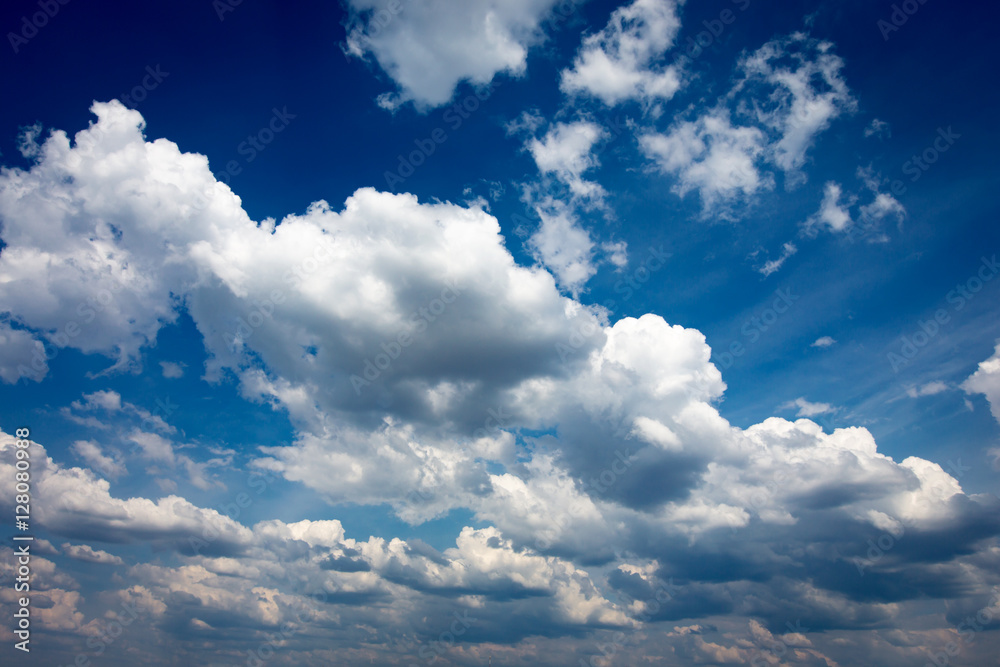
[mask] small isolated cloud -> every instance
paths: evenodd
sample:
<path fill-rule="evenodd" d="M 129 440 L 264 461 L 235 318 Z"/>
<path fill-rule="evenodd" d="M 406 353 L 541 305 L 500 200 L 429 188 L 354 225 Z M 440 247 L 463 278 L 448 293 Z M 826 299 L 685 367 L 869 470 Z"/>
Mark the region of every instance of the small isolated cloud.
<path fill-rule="evenodd" d="M 876 136 L 880 139 L 887 138 L 891 138 L 891 128 L 889 123 L 876 118 L 864 129 L 864 135 L 866 138 Z"/>
<path fill-rule="evenodd" d="M 566 94 L 584 94 L 596 97 L 609 107 L 629 99 L 650 103 L 654 100 L 669 100 L 680 87 L 680 78 L 676 68 L 658 66 L 654 64 L 672 45 L 681 24 L 677 14 L 678 4 L 675 0 L 636 0 L 632 4 L 615 10 L 604 28 L 599 32 L 585 38 L 572 67 L 561 73 L 560 89 Z"/>
<path fill-rule="evenodd" d="M 842 201 L 843 192 L 842 187 L 837 183 L 832 181 L 826 183 L 822 202 L 819 211 L 809 218 L 804 225 L 804 232 L 810 236 L 815 236 L 818 228 L 824 227 L 833 232 L 843 232 L 853 223 L 848 209 L 856 201 L 854 197 L 849 197 Z"/>
<path fill-rule="evenodd" d="M 797 252 L 797 248 L 792 242 L 786 242 L 783 246 L 783 254 L 778 258 L 767 262 L 757 270 L 765 276 L 769 276 L 778 271 L 788 259 Z"/>
<path fill-rule="evenodd" d="M 430 0 L 390 4 L 377 0 L 350 0 L 346 3 L 350 12 L 345 53 L 363 59 L 370 55 L 398 86 L 400 91 L 381 95 L 378 104 L 391 110 L 412 101 L 421 109 L 437 107 L 450 101 L 458 84 L 463 80 L 479 86 L 487 84 L 500 72 L 518 76 L 525 72 L 528 49 L 544 40 L 543 22 L 559 0 L 467 0 L 457 3 L 446 0 Z"/>
<path fill-rule="evenodd" d="M 868 242 L 886 242 L 890 239 L 883 231 L 883 222 L 888 219 L 895 221 L 897 225 L 901 225 L 906 216 L 906 211 L 902 204 L 889 193 L 881 192 L 881 177 L 870 167 L 858 167 L 856 174 L 871 194 L 872 200 L 857 209 L 857 219 L 852 218 L 850 209 L 858 204 L 859 196 L 852 194 L 845 194 L 841 185 L 832 181 L 826 183 L 820 209 L 802 225 L 802 234 L 814 238 L 822 228 L 834 233 L 847 233 L 853 238 L 866 238 Z"/>
<path fill-rule="evenodd" d="M 63 543 L 62 548 L 64 553 L 71 558 L 82 561 L 94 563 L 121 565 L 125 564 L 122 559 L 107 552 L 100 550 L 96 550 L 88 545 L 82 544 L 75 545 L 70 543 Z"/>
<path fill-rule="evenodd" d="M 908 388 L 906 394 L 912 398 L 935 395 L 948 390 L 948 385 L 940 381 L 932 381 L 921 386 Z"/>
<path fill-rule="evenodd" d="M 829 336 L 824 336 L 819 338 L 811 344 L 811 347 L 826 348 L 836 344 L 836 340 Z"/>
<path fill-rule="evenodd" d="M 779 407 L 780 410 L 785 410 L 797 408 L 796 416 L 807 418 L 818 415 L 833 412 L 834 408 L 830 404 L 824 403 L 814 403 L 807 401 L 803 396 L 794 400 L 784 404 Z"/>
<path fill-rule="evenodd" d="M 719 205 L 727 203 L 741 195 L 748 196 L 760 190 L 773 188 L 773 179 L 759 172 L 754 163 L 765 151 L 765 136 L 758 128 L 732 126 L 728 113 L 717 110 L 696 120 L 678 123 L 665 133 L 649 133 L 639 137 L 640 145 L 647 158 L 653 159 L 662 173 L 675 176 L 679 181 L 673 189 L 682 197 L 692 190 L 698 190 L 703 203 L 704 212 L 708 214 Z"/>
<path fill-rule="evenodd" d="M 599 184 L 583 179 L 581 174 L 600 165 L 597 156 L 593 154 L 594 145 L 608 135 L 598 124 L 587 121 L 578 121 L 570 123 L 556 123 L 541 140 L 533 138 L 527 142 L 526 147 L 542 174 L 551 174 L 568 187 L 573 197 L 593 201 L 601 201 L 606 192 Z"/>
<path fill-rule="evenodd" d="M 162 369 L 163 378 L 174 379 L 181 378 L 183 375 L 187 364 L 175 362 L 159 362 Z"/>

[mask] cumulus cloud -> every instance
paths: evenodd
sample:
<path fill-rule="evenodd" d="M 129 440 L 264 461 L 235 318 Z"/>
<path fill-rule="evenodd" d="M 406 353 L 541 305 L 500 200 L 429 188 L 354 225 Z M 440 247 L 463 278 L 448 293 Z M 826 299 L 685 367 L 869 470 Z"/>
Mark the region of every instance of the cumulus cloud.
<path fill-rule="evenodd" d="M 145 498 L 117 499 L 110 494 L 110 484 L 87 470 L 65 467 L 53 461 L 38 443 L 32 445 L 33 496 L 35 503 L 35 515 L 39 522 L 57 534 L 67 537 L 115 543 L 128 543 L 146 541 L 178 549 L 190 549 L 189 538 L 200 536 L 207 526 L 219 537 L 211 546 L 212 551 L 231 551 L 240 549 L 249 535 L 248 530 L 214 510 L 198 508 L 179 496 L 167 496 L 155 502 Z M 0 432 L 0 470 L 6 476 L 0 487 L 7 495 L 6 506 L 13 513 L 15 458 L 15 438 L 11 435 Z"/>
<path fill-rule="evenodd" d="M 819 338 L 811 344 L 811 347 L 826 348 L 832 346 L 838 342 L 830 336 L 824 336 Z"/>
<path fill-rule="evenodd" d="M 594 145 L 608 135 L 597 123 L 581 120 L 570 123 L 556 123 L 542 139 L 533 138 L 527 142 L 526 147 L 532 156 L 542 174 L 552 174 L 568 187 L 573 197 L 599 201 L 604 197 L 605 191 L 599 184 L 582 178 L 583 173 L 599 165 L 599 160 L 593 152 Z"/>
<path fill-rule="evenodd" d="M 329 502 L 387 506 L 411 524 L 465 510 L 477 525 L 463 527 L 452 548 L 439 551 L 417 540 L 349 538 L 339 521 L 265 521 L 250 527 L 178 496 L 118 498 L 95 473 L 55 462 L 40 445 L 31 445 L 37 521 L 54 535 L 91 544 L 148 542 L 182 564 L 140 564 L 128 570 L 128 599 L 142 600 L 158 628 L 229 628 L 242 641 L 301 615 L 303 627 L 340 628 L 339 609 L 352 609 L 352 633 L 337 635 L 356 648 L 361 626 L 377 641 L 416 623 L 425 638 L 442 632 L 418 620 L 467 611 L 481 619 L 476 641 L 509 645 L 533 636 L 560 637 L 599 628 L 635 628 L 650 624 L 719 617 L 755 618 L 771 634 L 791 617 L 820 630 L 878 629 L 900 617 L 917 597 L 956 600 L 987 585 L 997 562 L 991 546 L 1000 529 L 997 500 L 967 493 L 941 466 L 915 456 L 897 462 L 879 451 L 867 429 L 846 428 L 827 433 L 813 421 L 772 418 L 743 429 L 722 418 L 717 407 L 726 387 L 703 334 L 651 314 L 611 322 L 606 312 L 559 293 L 559 279 L 541 267 L 520 267 L 505 247 L 497 220 L 482 209 L 361 189 L 336 210 L 324 201 L 277 222 L 252 222 L 229 190 L 216 184 L 203 157 L 184 154 L 168 141 L 146 142 L 139 114 L 112 104 L 95 106 L 99 120 L 74 147 L 57 131 L 42 145 L 34 167 L 0 174 L 0 207 L 6 207 L 1 271 L 24 256 L 84 257 L 95 242 L 135 280 L 143 297 L 97 313 L 114 331 L 129 317 L 144 335 L 125 344 L 97 329 L 61 341 L 66 346 L 132 360 L 173 317 L 181 297 L 208 350 L 208 378 L 234 377 L 242 397 L 286 414 L 294 430 L 292 440 L 263 448 L 251 465 L 312 489 Z M 37 298 L 17 325 L 43 336 L 104 287 L 104 274 L 75 260 L 27 285 Z M 169 431 L 131 427 L 140 413 L 111 391 L 91 393 L 71 406 L 72 414 L 125 417 L 137 457 L 185 466 Z M 0 510 L 12 512 L 15 438 L 0 436 Z M 692 124 L 690 144 L 704 143 L 698 159 L 711 164 L 715 141 L 737 129 L 720 121 L 716 127 Z M 295 576 L 322 584 L 331 602 L 305 609 Z M 828 413 L 833 407 L 801 398 L 783 407 L 804 416 Z M 895 547 L 881 559 L 868 557 L 869 543 L 891 530 Z M 746 657 L 723 643 L 690 640 L 705 655 Z M 672 580 L 686 583 L 654 607 L 643 602 Z M 983 391 L 990 361 L 964 387 Z M 92 458 L 107 456 L 102 448 L 80 448 Z"/>
<path fill-rule="evenodd" d="M 559 0 L 471 0 L 457 4 L 441 0 L 426 2 L 375 0 L 348 0 L 350 15 L 345 52 L 359 58 L 371 56 L 399 87 L 400 91 L 381 95 L 379 103 L 390 110 L 411 101 L 423 109 L 447 104 L 461 80 L 482 86 L 488 83 L 500 72 L 518 77 L 525 72 L 528 50 L 545 39 L 542 23 Z"/>
<path fill-rule="evenodd" d="M 584 94 L 596 97 L 609 107 L 627 100 L 639 100 L 647 105 L 658 100 L 669 100 L 681 86 L 680 75 L 675 68 L 656 63 L 673 44 L 681 24 L 678 16 L 679 2 L 672 0 L 636 0 L 630 4 L 615 10 L 602 30 L 585 38 L 572 67 L 561 72 L 560 89 L 567 94 Z"/>
<path fill-rule="evenodd" d="M 721 204 L 728 203 L 740 195 L 747 196 L 773 187 L 773 179 L 758 170 L 756 163 L 765 150 L 765 136 L 759 128 L 734 126 L 725 112 L 715 111 L 693 121 L 687 121 L 676 124 L 666 133 L 650 133 L 640 136 L 640 144 L 647 157 L 653 159 L 661 172 L 675 176 L 678 180 L 675 190 L 681 197 L 694 189 L 699 191 L 706 214 Z"/>
<path fill-rule="evenodd" d="M 529 244 L 539 260 L 552 271 L 561 286 L 576 294 L 596 271 L 593 261 L 594 244 L 588 231 L 578 225 L 575 216 L 567 207 L 554 204 L 547 207 L 538 207 L 537 211 L 541 219 L 538 230 L 529 238 Z"/>

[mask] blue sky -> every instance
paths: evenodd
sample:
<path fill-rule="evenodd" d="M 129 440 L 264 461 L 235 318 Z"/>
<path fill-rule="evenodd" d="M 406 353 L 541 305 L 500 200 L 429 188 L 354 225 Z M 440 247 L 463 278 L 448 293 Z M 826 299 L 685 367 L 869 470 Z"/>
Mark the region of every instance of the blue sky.
<path fill-rule="evenodd" d="M 0 481 L 1 505 L 14 515 L 15 429 L 31 428 L 35 543 L 31 655 L 17 651 L 9 623 L 0 629 L 4 653 L 26 664 L 96 663 L 305 664 L 632 664 L 980 664 L 997 652 L 1000 459 L 1000 345 L 996 170 L 994 6 L 853 2 L 477 0 L 349 0 L 289 7 L 271 2 L 81 3 L 9 2 L 2 13 L 0 144 Z M 13 548 L 4 546 L 2 607 L 13 608 Z"/>

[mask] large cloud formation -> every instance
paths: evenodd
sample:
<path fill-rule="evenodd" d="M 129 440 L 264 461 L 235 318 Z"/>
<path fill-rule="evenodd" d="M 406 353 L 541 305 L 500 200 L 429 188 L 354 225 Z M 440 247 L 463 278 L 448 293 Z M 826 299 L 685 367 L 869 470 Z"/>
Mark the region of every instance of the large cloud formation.
<path fill-rule="evenodd" d="M 418 541 L 347 538 L 339 521 L 264 521 L 251 527 L 178 496 L 116 498 L 101 471 L 67 467 L 35 448 L 37 520 L 56 535 L 113 546 L 147 540 L 180 561 L 180 568 L 138 562 L 126 572 L 117 595 L 141 605 L 160 642 L 180 632 L 247 643 L 278 628 L 285 654 L 301 661 L 329 659 L 316 637 L 336 638 L 352 661 L 398 660 L 433 645 L 457 664 L 473 664 L 495 648 L 513 661 L 538 660 L 574 636 L 594 632 L 624 653 L 638 632 L 665 661 L 749 662 L 780 632 L 802 662 L 843 659 L 873 641 L 859 629 L 885 632 L 877 651 L 905 663 L 934 637 L 902 639 L 884 630 L 910 617 L 928 599 L 948 601 L 948 618 L 938 617 L 942 634 L 961 610 L 987 608 L 997 580 L 1000 505 L 994 497 L 970 495 L 937 464 L 912 456 L 899 463 L 881 453 L 863 427 L 826 432 L 809 420 L 770 419 L 744 430 L 729 424 L 715 408 L 726 387 L 702 334 L 651 314 L 610 322 L 605 311 L 561 294 L 553 276 L 542 268 L 517 265 L 505 247 L 497 221 L 484 210 L 361 189 L 336 210 L 324 201 L 279 222 L 250 220 L 236 195 L 214 179 L 203 156 L 184 153 L 168 140 L 146 141 L 141 114 L 114 102 L 92 106 L 98 122 L 71 139 L 57 130 L 40 146 L 31 169 L 4 169 L 0 181 L 4 249 L 0 256 L 0 299 L 18 336 L 110 357 L 119 369 L 137 363 L 142 349 L 185 308 L 204 337 L 207 380 L 235 380 L 246 398 L 287 412 L 295 428 L 294 441 L 266 449 L 253 465 L 314 489 L 332 503 L 384 504 L 410 524 L 465 509 L 479 522 L 455 535 L 455 547 L 439 552 Z M 452 618 L 476 617 L 459 645 L 425 643 L 443 631 L 425 620 Z M 13 499 L 13 439 L 0 439 L 0 504 Z M 795 618 L 811 629 L 840 634 L 828 641 L 785 630 Z M 87 462 L 104 460 L 99 441 L 79 451 Z M 70 630 L 84 635 L 94 629 L 69 613 Z M 317 605 L 301 583 L 320 586 L 325 602 Z M 574 649 L 590 656 L 608 652 L 579 642 Z M 110 392 L 81 402 L 109 407 Z"/>

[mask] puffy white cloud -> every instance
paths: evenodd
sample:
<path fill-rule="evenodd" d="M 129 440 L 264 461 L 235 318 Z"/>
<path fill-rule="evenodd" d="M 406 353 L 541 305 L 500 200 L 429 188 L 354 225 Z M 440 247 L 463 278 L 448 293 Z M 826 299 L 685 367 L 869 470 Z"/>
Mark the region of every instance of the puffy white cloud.
<path fill-rule="evenodd" d="M 400 92 L 382 95 L 379 103 L 388 108 L 395 108 L 411 100 L 420 107 L 436 107 L 449 102 L 459 81 L 468 81 L 474 84 L 488 84 L 499 72 L 517 76 L 524 73 L 529 49 L 543 41 L 545 36 L 542 24 L 559 0 L 470 0 L 460 3 L 435 0 L 416 2 L 412 0 L 349 0 L 347 4 L 352 13 L 344 52 L 362 58 L 371 54 L 379 65 L 399 86 Z"/>
<path fill-rule="evenodd" d="M 576 294 L 596 271 L 593 261 L 594 244 L 588 231 L 579 226 L 573 213 L 565 206 L 554 204 L 550 207 L 539 206 L 536 210 L 541 220 L 538 230 L 529 238 L 529 244 L 539 261 L 555 275 L 560 285 Z"/>
<path fill-rule="evenodd" d="M 655 161 L 660 171 L 677 177 L 678 182 L 674 189 L 682 196 L 693 189 L 699 191 L 706 213 L 740 195 L 748 196 L 773 187 L 773 178 L 759 171 L 755 164 L 765 151 L 765 134 L 756 127 L 733 127 L 727 113 L 717 110 L 695 120 L 677 123 L 665 133 L 648 133 L 640 136 L 640 145 L 647 156 Z"/>
<path fill-rule="evenodd" d="M 807 234 L 814 235 L 817 227 L 824 225 L 831 231 L 836 232 L 844 231 L 853 224 L 848 208 L 856 201 L 852 196 L 842 203 L 843 190 L 839 184 L 831 181 L 826 183 L 822 202 L 819 211 L 809 218 L 804 226 L 804 230 Z"/>
<path fill-rule="evenodd" d="M 581 120 L 569 123 L 556 123 L 541 140 L 533 137 L 526 145 L 542 174 L 553 174 L 568 187 L 573 196 L 589 200 L 601 200 L 605 194 L 604 190 L 599 184 L 582 178 L 583 173 L 599 165 L 599 160 L 593 152 L 594 145 L 608 135 L 597 123 Z"/>
<path fill-rule="evenodd" d="M 176 318 L 174 295 L 186 292 L 199 280 L 184 257 L 201 237 L 198 228 L 217 230 L 250 224 L 236 197 L 212 177 L 205 156 L 181 153 L 171 141 L 144 142 L 142 132 L 145 123 L 139 113 L 115 102 L 91 107 L 99 121 L 76 135 L 74 146 L 63 131 L 53 131 L 38 152 L 36 165 L 30 170 L 10 169 L 0 181 L 0 215 L 4 220 L 3 237 L 8 246 L 0 258 L 0 302 L 22 324 L 44 336 L 56 349 L 71 346 L 86 352 L 108 354 L 117 359 L 116 367 L 125 368 L 137 362 L 139 348 L 154 339 L 159 328 Z M 171 230 L 171 241 L 164 246 L 164 231 Z"/>
<path fill-rule="evenodd" d="M 829 336 L 824 336 L 819 338 L 811 344 L 811 347 L 826 348 L 836 344 L 836 340 Z"/>
<path fill-rule="evenodd" d="M 964 382 L 961 386 L 966 392 L 971 394 L 976 393 L 983 394 L 989 402 L 993 416 L 1000 422 L 1000 343 L 998 343 L 992 356 L 979 364 L 977 371 Z"/>
<path fill-rule="evenodd" d="M 560 89 L 567 94 L 585 94 L 596 97 L 609 106 L 631 99 L 649 104 L 658 100 L 669 100 L 681 86 L 680 73 L 673 67 L 667 67 L 656 63 L 673 44 L 681 24 L 678 14 L 679 3 L 675 0 L 635 0 L 630 4 L 616 9 L 611 15 L 607 24 L 602 30 L 585 38 L 571 68 L 561 72 Z"/>
<path fill-rule="evenodd" d="M 441 600 L 461 600 L 462 609 L 483 609 L 483 633 L 508 642 L 544 632 L 554 635 L 596 626 L 633 627 L 639 607 L 612 605 L 606 589 L 646 591 L 654 578 L 689 582 L 652 616 L 656 621 L 741 613 L 774 623 L 788 609 L 824 628 L 871 627 L 895 618 L 902 603 L 932 590 L 938 598 L 959 598 L 985 581 L 994 558 L 986 545 L 1000 532 L 996 500 L 967 494 L 939 465 L 913 457 L 898 463 L 880 452 L 867 429 L 839 429 L 828 435 L 813 421 L 772 419 L 743 430 L 723 419 L 715 405 L 726 388 L 703 334 L 650 314 L 609 323 L 604 312 L 561 295 L 549 271 L 518 266 L 503 244 L 498 222 L 479 207 L 419 202 L 415 197 L 359 189 L 338 212 L 322 201 L 278 224 L 251 222 L 228 190 L 216 187 L 203 158 L 181 154 L 169 141 L 145 142 L 138 114 L 104 104 L 90 144 L 72 149 L 57 132 L 42 147 L 31 171 L 5 170 L 0 195 L 13 212 L 0 269 L 20 253 L 74 258 L 93 244 L 106 220 L 116 221 L 103 249 L 141 277 L 154 316 L 128 301 L 129 316 L 145 334 L 125 349 L 96 329 L 65 344 L 128 359 L 173 315 L 174 295 L 184 299 L 209 353 L 209 379 L 232 373 L 245 397 L 287 412 L 296 432 L 291 444 L 267 447 L 253 463 L 313 489 L 333 503 L 387 504 L 411 524 L 467 508 L 481 525 L 462 529 L 454 548 L 439 552 L 416 540 L 350 540 L 340 522 L 263 522 L 252 529 L 177 496 L 120 499 L 91 472 L 54 463 L 40 446 L 32 445 L 37 521 L 55 535 L 92 542 L 138 542 L 193 555 L 181 568 L 142 564 L 129 571 L 168 624 L 215 628 L 272 628 L 303 608 L 287 572 L 323 584 L 334 603 L 311 608 L 303 622 L 339 628 L 336 605 L 354 605 L 358 624 L 396 629 L 441 610 Z M 11 312 L 41 336 L 103 282 L 102 277 L 69 262 L 72 280 L 40 275 L 32 310 Z M 677 144 L 710 164 L 714 144 L 749 136 L 722 122 L 689 124 L 693 138 Z M 134 420 L 145 414 L 111 391 L 87 395 L 70 412 Z M 126 429 L 144 455 L 186 466 L 167 429 Z M 0 438 L 0 505 L 13 499 L 13 437 Z M 868 559 L 868 540 L 903 529 L 886 558 Z M 830 407 L 801 399 L 793 405 L 802 414 L 820 414 Z M 34 215 L 61 234 L 38 235 L 31 228 Z M 112 330 L 124 326 L 120 312 L 105 313 Z M 656 561 L 650 572 L 617 564 Z M 49 202 L 36 210 L 12 202 Z M 967 387 L 981 391 L 980 370 Z"/>

